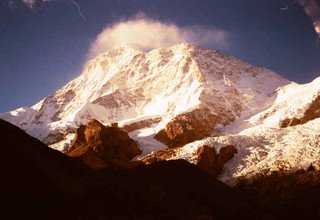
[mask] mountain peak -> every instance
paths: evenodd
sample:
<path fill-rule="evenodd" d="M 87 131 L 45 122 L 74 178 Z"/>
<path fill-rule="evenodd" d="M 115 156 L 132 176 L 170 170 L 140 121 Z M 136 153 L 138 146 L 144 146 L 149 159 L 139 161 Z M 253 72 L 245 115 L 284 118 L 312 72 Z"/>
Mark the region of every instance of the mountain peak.
<path fill-rule="evenodd" d="M 152 149 L 164 148 L 163 144 L 152 138 L 160 130 L 169 144 L 171 136 L 180 135 L 180 141 L 172 140 L 177 145 L 191 140 L 181 137 L 187 134 L 178 134 L 174 131 L 167 133 L 163 129 L 180 126 L 182 132 L 190 127 L 180 124 L 185 123 L 193 126 L 193 133 L 202 128 L 207 128 L 199 135 L 192 135 L 200 138 L 215 130 L 218 125 L 227 125 L 243 114 L 252 114 L 260 108 L 266 108 L 270 95 L 280 86 L 284 85 L 289 82 L 270 70 L 258 68 L 232 57 L 225 56 L 218 50 L 209 50 L 190 43 L 183 43 L 167 48 L 153 50 L 147 53 L 136 49 L 129 45 L 109 50 L 89 62 L 81 75 L 50 96 L 46 98 L 31 111 L 19 114 L 19 120 L 13 115 L 5 115 L 6 119 L 25 129 L 32 135 L 50 144 L 56 139 L 60 141 L 55 147 L 62 149 L 65 144 L 69 144 L 74 135 L 74 131 L 82 124 L 86 124 L 92 119 L 96 119 L 104 125 L 117 122 L 122 126 L 138 123 L 140 129 L 151 126 L 154 128 L 149 131 L 150 140 L 146 139 L 141 140 L 138 133 L 134 133 L 142 143 L 144 153 L 148 153 Z M 73 130 L 73 136 L 65 136 Z M 192 119 L 195 123 L 186 122 Z"/>
<path fill-rule="evenodd" d="M 117 48 L 114 48 L 114 50 L 119 50 L 125 52 L 135 52 L 133 53 L 138 52 L 144 52 L 140 49 L 138 49 L 140 48 L 131 44 L 125 44 Z"/>

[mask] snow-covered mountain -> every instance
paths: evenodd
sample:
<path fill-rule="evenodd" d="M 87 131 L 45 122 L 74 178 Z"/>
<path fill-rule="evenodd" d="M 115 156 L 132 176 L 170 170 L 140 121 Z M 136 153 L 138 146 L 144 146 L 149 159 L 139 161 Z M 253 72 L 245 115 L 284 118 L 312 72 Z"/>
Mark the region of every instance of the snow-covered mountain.
<path fill-rule="evenodd" d="M 150 144 L 154 146 L 163 147 L 163 145 L 147 138 L 138 138 L 153 135 L 165 127 L 167 123 L 177 116 L 185 113 L 195 112 L 202 124 L 207 123 L 210 131 L 215 127 L 226 125 L 238 118 L 257 113 L 271 105 L 276 98 L 273 93 L 278 87 L 290 83 L 278 75 L 266 69 L 254 67 L 236 58 L 225 56 L 219 51 L 208 50 L 189 44 L 181 44 L 165 49 L 159 49 L 146 53 L 127 46 L 111 50 L 88 62 L 81 75 L 53 94 L 30 108 L 21 108 L 5 114 L 0 117 L 24 129 L 30 134 L 49 144 L 61 142 L 53 146 L 63 149 L 67 133 L 70 137 L 75 128 L 93 118 L 105 124 L 115 122 L 122 126 L 143 121 L 147 128 L 147 131 L 140 126 L 131 128 L 132 136 L 139 140 L 147 152 Z"/>
<path fill-rule="evenodd" d="M 142 151 L 142 156 L 154 151 L 171 147 L 183 146 L 173 158 L 185 158 L 192 162 L 192 154 L 199 146 L 206 144 L 217 149 L 228 144 L 234 144 L 238 151 L 234 159 L 228 162 L 226 171 L 223 177 L 226 181 L 235 177 L 244 176 L 277 167 L 296 167 L 304 167 L 314 163 L 320 156 L 319 138 L 316 134 L 320 129 L 319 119 L 320 113 L 319 95 L 320 85 L 319 78 L 307 85 L 300 85 L 289 81 L 267 69 L 253 66 L 233 57 L 227 56 L 216 50 L 209 50 L 189 44 L 180 44 L 172 47 L 153 50 L 148 53 L 126 46 L 110 50 L 88 62 L 81 75 L 51 95 L 30 108 L 20 108 L 7 113 L 0 114 L 0 118 L 9 121 L 54 148 L 63 151 L 68 148 L 76 133 L 76 128 L 92 119 L 108 124 L 116 122 L 128 132 L 131 138 L 137 141 Z M 298 157 L 305 153 L 309 155 L 305 161 L 298 161 Z"/>

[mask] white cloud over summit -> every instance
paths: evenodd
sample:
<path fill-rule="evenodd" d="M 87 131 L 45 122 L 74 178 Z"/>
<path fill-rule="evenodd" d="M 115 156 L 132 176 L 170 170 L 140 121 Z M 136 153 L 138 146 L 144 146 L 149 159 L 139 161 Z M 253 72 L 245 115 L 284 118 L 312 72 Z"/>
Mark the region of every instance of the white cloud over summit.
<path fill-rule="evenodd" d="M 208 47 L 226 47 L 228 43 L 229 35 L 226 31 L 218 29 L 214 27 L 195 26 L 181 27 L 171 23 L 165 23 L 147 18 L 143 16 L 139 18 L 135 18 L 128 20 L 119 22 L 105 28 L 97 37 L 91 46 L 89 57 L 93 57 L 109 49 L 121 46 L 127 44 L 138 48 L 142 50 L 148 51 L 156 48 L 167 47 L 177 44 L 186 42 Z"/>

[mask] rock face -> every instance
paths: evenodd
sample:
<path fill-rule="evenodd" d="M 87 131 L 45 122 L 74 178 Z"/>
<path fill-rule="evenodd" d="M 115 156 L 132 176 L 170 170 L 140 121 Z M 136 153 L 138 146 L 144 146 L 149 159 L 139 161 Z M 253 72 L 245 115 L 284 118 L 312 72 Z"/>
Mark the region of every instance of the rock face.
<path fill-rule="evenodd" d="M 208 174 L 212 176 L 217 177 L 222 173 L 225 164 L 232 159 L 237 152 L 236 148 L 232 145 L 225 146 L 220 149 L 219 153 L 216 153 L 215 148 L 204 145 L 198 148 L 192 155 L 192 159 L 188 159 Z M 178 158 L 181 150 L 180 148 L 170 148 L 172 149 L 163 150 L 152 153 L 141 158 L 140 161 L 146 164 L 151 164 L 157 161 L 170 160 Z"/>
<path fill-rule="evenodd" d="M 215 177 L 217 177 L 222 173 L 224 166 L 228 161 L 232 159 L 237 152 L 236 148 L 235 147 L 231 145 L 223 147 L 220 149 L 219 154 L 216 153 L 214 149 L 206 145 L 199 147 L 195 154 L 197 155 L 196 160 L 196 165 L 198 166 L 209 174 Z"/>
<path fill-rule="evenodd" d="M 110 126 L 105 126 L 96 120 L 92 120 L 86 125 L 82 125 L 78 128 L 76 136 L 72 143 L 71 148 L 67 152 L 68 156 L 81 158 L 88 166 L 95 168 L 99 168 L 123 166 L 129 166 L 129 161 L 133 158 L 141 153 L 141 151 L 138 147 L 134 140 L 130 138 L 126 132 L 119 128 L 117 124 L 113 124 Z"/>
<path fill-rule="evenodd" d="M 214 164 L 213 175 L 216 176 L 220 175 L 222 172 L 225 164 L 232 159 L 237 152 L 236 148 L 232 145 L 227 145 L 229 146 L 223 147 L 221 148 L 218 155 L 217 159 Z"/>
<path fill-rule="evenodd" d="M 227 145 L 229 146 L 222 147 L 219 152 L 218 159 L 221 164 L 225 164 L 227 162 L 232 159 L 237 152 L 237 149 L 232 145 Z"/>
<path fill-rule="evenodd" d="M 212 148 L 206 145 L 199 147 L 197 151 L 196 150 L 196 155 L 198 155 L 196 159 L 196 165 L 202 169 L 206 172 L 210 174 L 213 174 L 213 169 L 215 169 L 215 167 L 214 166 L 217 159 L 217 155 L 214 148 Z"/>
<path fill-rule="evenodd" d="M 161 118 L 152 118 L 154 119 L 150 119 L 142 120 L 140 121 L 127 124 L 122 127 L 124 131 L 129 132 L 130 132 L 144 128 L 151 126 L 153 124 L 159 123 L 161 120 Z"/>
<path fill-rule="evenodd" d="M 151 164 L 158 161 L 162 161 L 169 160 L 174 157 L 179 153 L 179 148 L 173 148 L 169 149 L 156 151 L 146 155 L 138 159 L 141 161 L 145 164 Z"/>
<path fill-rule="evenodd" d="M 215 125 L 221 121 L 221 118 L 218 116 L 210 114 L 210 111 L 207 109 L 203 110 L 195 110 L 191 112 L 183 114 L 177 116 L 167 124 L 165 128 L 158 132 L 155 136 L 156 139 L 166 144 L 169 148 L 182 146 L 186 144 L 203 138 L 207 136 L 212 132 Z"/>

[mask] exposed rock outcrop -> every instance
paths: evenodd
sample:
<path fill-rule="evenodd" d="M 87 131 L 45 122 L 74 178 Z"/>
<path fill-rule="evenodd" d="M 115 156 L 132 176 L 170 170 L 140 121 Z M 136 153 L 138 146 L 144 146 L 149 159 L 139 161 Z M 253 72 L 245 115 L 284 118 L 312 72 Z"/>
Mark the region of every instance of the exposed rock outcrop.
<path fill-rule="evenodd" d="M 159 123 L 161 120 L 161 118 L 154 118 L 150 119 L 142 120 L 140 121 L 127 124 L 122 127 L 124 131 L 129 132 L 130 132 L 147 127 L 151 126 L 152 124 Z"/>
<path fill-rule="evenodd" d="M 212 148 L 206 145 L 199 147 L 197 151 L 195 152 L 196 158 L 196 165 L 198 166 L 209 174 L 216 177 L 220 175 L 222 173 L 225 163 L 226 163 L 233 158 L 235 153 L 237 153 L 236 149 L 233 145 L 229 145 L 221 148 L 218 155 L 217 153 L 216 153 L 214 148 Z"/>
<path fill-rule="evenodd" d="M 172 158 L 176 156 L 179 150 L 179 148 L 170 148 L 172 149 L 168 149 L 156 151 L 146 155 L 138 159 L 141 161 L 145 164 L 151 164 L 157 161 L 161 161 L 170 160 L 170 158 Z"/>
<path fill-rule="evenodd" d="M 163 129 L 156 134 L 155 138 L 160 141 L 167 145 L 169 148 L 182 146 L 186 144 L 203 138 L 209 135 L 212 131 L 216 124 L 218 124 L 221 120 L 220 116 L 212 115 L 209 110 L 203 109 L 197 109 L 190 112 L 178 115 L 166 125 L 165 129 Z"/>
<path fill-rule="evenodd" d="M 227 162 L 232 159 L 237 152 L 237 149 L 232 145 L 227 145 L 229 146 L 222 147 L 219 152 L 218 159 L 219 159 L 221 163 L 225 164 Z"/>
<path fill-rule="evenodd" d="M 134 140 L 130 138 L 126 132 L 119 128 L 117 124 L 113 124 L 110 126 L 105 126 L 96 120 L 92 120 L 86 125 L 82 125 L 77 129 L 77 133 L 75 138 L 70 148 L 67 152 L 67 155 L 80 158 L 88 165 L 93 168 L 118 167 L 129 167 L 133 164 L 129 161 L 142 152 L 138 147 Z"/>
<path fill-rule="evenodd" d="M 200 147 L 193 153 L 192 158 L 196 165 L 204 171 L 212 176 L 217 177 L 222 173 L 225 164 L 232 159 L 237 152 L 236 148 L 232 145 L 225 146 L 220 149 L 219 153 L 216 153 L 215 149 L 206 145 Z M 140 161 L 146 164 L 150 164 L 156 162 L 156 161 L 171 160 L 179 154 L 180 148 L 172 148 L 170 149 L 162 150 L 152 153 L 141 158 Z"/>
<path fill-rule="evenodd" d="M 206 172 L 210 174 L 213 174 L 213 171 L 215 163 L 217 159 L 217 154 L 214 148 L 212 148 L 206 145 L 199 147 L 197 151 L 194 153 L 197 155 L 196 160 L 196 165 Z"/>

